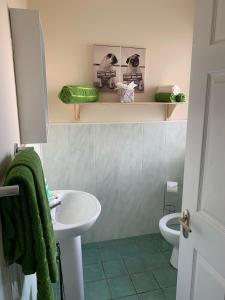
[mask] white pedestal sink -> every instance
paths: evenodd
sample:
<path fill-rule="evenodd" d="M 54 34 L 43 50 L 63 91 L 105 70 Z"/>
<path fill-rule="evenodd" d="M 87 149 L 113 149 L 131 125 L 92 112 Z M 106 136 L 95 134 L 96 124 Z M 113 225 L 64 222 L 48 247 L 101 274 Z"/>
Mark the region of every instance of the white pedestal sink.
<path fill-rule="evenodd" d="M 70 190 L 59 190 L 54 192 L 62 203 L 51 211 L 55 238 L 60 244 L 63 279 L 65 292 L 65 296 L 66 300 L 84 300 L 83 270 L 82 263 L 81 238 L 80 239 L 81 234 L 90 228 L 96 221 L 101 211 L 101 206 L 96 197 L 86 192 Z"/>

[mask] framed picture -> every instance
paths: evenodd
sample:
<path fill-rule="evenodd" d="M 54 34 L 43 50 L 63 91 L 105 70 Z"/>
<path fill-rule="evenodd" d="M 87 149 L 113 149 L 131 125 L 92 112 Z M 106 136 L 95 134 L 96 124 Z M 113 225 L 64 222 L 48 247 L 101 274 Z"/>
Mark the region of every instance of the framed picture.
<path fill-rule="evenodd" d="M 136 92 L 144 92 L 145 66 L 145 54 L 146 50 L 143 48 L 121 47 L 121 74 L 123 83 L 129 84 L 129 83 L 133 81 L 137 86 L 135 89 Z"/>
<path fill-rule="evenodd" d="M 94 77 L 94 86 L 98 87 L 101 91 L 112 91 L 116 88 L 116 83 L 120 81 L 121 76 L 120 71 L 121 73 L 121 50 L 120 46 L 112 46 L 98 45 L 94 45 L 93 61 Z"/>
<path fill-rule="evenodd" d="M 93 82 L 94 86 L 98 87 L 100 91 L 110 92 L 114 91 L 117 82 L 122 82 L 128 84 L 133 81 L 137 84 L 137 87 L 135 88 L 136 92 L 144 92 L 145 66 L 145 49 L 143 48 L 126 47 L 116 46 L 98 45 L 94 45 L 93 54 L 93 69 L 94 77 Z"/>

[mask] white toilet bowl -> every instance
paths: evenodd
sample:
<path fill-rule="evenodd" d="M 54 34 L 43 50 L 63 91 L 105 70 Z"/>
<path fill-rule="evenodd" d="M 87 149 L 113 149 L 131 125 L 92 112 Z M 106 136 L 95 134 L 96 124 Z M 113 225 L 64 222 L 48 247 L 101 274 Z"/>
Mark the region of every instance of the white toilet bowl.
<path fill-rule="evenodd" d="M 182 214 L 178 213 L 174 213 L 165 216 L 160 219 L 159 226 L 161 233 L 168 243 L 169 243 L 174 246 L 173 247 L 172 255 L 170 259 L 170 262 L 173 267 L 177 269 L 178 267 L 178 261 L 179 247 L 180 227 L 179 230 L 173 229 L 172 226 L 174 224 L 178 224 L 178 220 L 177 220 L 180 216 Z"/>

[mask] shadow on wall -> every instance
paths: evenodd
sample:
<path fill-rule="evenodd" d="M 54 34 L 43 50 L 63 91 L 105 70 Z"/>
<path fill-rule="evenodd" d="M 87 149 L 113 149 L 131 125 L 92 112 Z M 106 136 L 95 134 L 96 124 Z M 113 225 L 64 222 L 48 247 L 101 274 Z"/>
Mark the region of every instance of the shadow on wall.
<path fill-rule="evenodd" d="M 2 181 L 7 168 L 12 159 L 12 156 L 11 155 L 7 155 L 0 163 L 0 182 Z"/>
<path fill-rule="evenodd" d="M 5 262 L 4 255 L 3 245 L 4 244 L 0 243 L 0 271 L 1 269 L 0 278 L 1 285 L 0 294 L 0 299 L 4 299 L 6 297 L 10 297 L 9 294 L 10 289 L 9 278 L 9 270 Z M 4 179 L 4 176 L 7 168 L 9 164 L 12 159 L 11 155 L 7 155 L 1 160 L 0 165 L 0 186 L 1 186 Z M 1 218 L 0 220 L 0 241 L 2 241 L 2 235 L 1 222 Z"/>

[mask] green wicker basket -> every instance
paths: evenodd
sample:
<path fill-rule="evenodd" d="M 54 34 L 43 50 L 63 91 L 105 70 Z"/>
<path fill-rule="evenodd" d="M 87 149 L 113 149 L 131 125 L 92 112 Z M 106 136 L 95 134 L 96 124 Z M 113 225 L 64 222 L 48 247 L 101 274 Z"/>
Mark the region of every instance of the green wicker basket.
<path fill-rule="evenodd" d="M 69 86 L 64 86 L 61 90 L 58 96 L 61 100 L 63 102 L 67 104 L 79 103 L 96 102 L 98 99 L 99 94 L 98 89 L 92 86 L 84 86 L 73 85 Z"/>

